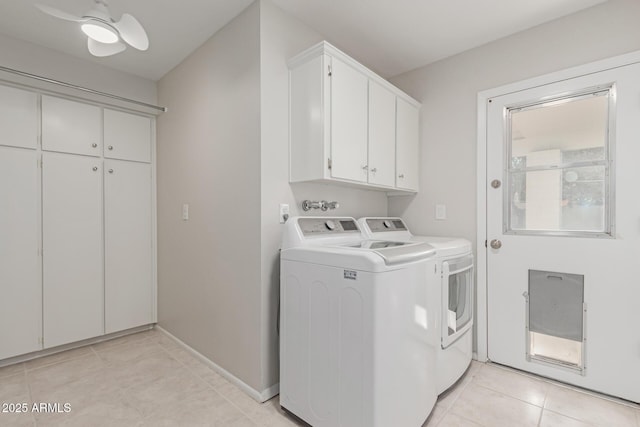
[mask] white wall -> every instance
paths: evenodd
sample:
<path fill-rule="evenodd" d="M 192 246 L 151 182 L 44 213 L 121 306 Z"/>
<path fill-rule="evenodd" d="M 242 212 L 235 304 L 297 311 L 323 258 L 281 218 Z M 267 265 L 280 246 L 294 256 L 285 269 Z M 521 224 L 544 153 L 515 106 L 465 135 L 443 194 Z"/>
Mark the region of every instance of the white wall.
<path fill-rule="evenodd" d="M 156 82 L 143 78 L 107 67 L 108 58 L 104 58 L 104 66 L 37 45 L 0 34 L 0 65 L 49 78 L 140 101 L 153 104 L 157 102 Z M 8 73 L 0 72 L 0 79 L 5 79 L 59 92 L 79 96 L 87 96 L 83 93 L 53 85 L 40 83 L 34 80 L 16 77 Z"/>
<path fill-rule="evenodd" d="M 257 391 L 261 388 L 260 343 L 261 280 L 260 261 L 260 79 L 259 6 L 253 4 L 201 46 L 158 82 L 159 103 L 168 106 L 168 111 L 157 119 L 158 250 L 158 319 L 161 326 Z M 190 204 L 190 221 L 182 221 L 181 214 L 183 202 Z"/>
<path fill-rule="evenodd" d="M 640 49 L 640 2 L 636 0 L 610 0 L 603 4 L 502 39 L 393 78 L 390 80 L 423 103 L 421 114 L 421 191 L 414 197 L 390 197 L 388 213 L 404 217 L 415 234 L 451 235 L 462 236 L 476 242 L 476 111 L 477 93 L 483 90 L 558 70 Z M 448 220 L 438 222 L 434 218 L 435 204 L 446 204 Z"/>
<path fill-rule="evenodd" d="M 288 184 L 288 59 L 324 38 L 266 0 L 261 0 L 251 6 L 158 82 L 159 102 L 170 109 L 158 119 L 158 227 L 159 324 L 262 395 L 267 396 L 279 380 L 278 336 L 276 330 L 279 287 L 279 251 L 282 229 L 278 214 L 279 203 L 289 203 L 292 215 L 301 214 L 298 207 L 304 198 L 338 200 L 342 207 L 326 214 L 359 216 L 387 214 L 387 199 L 384 193 L 316 184 Z M 190 203 L 191 220 L 181 221 L 182 203 Z"/>
<path fill-rule="evenodd" d="M 279 222 L 278 209 L 280 203 L 289 203 L 292 215 L 339 215 L 346 216 L 387 215 L 387 198 L 384 192 L 362 190 L 329 185 L 304 183 L 288 184 L 288 68 L 286 62 L 291 57 L 325 38 L 277 7 L 270 0 L 260 0 L 261 74 L 261 139 L 262 167 L 261 180 L 262 220 L 261 224 L 262 246 L 261 276 L 262 280 L 262 309 L 261 320 L 263 353 L 262 357 L 263 375 L 263 390 L 279 382 L 278 360 L 278 337 L 276 332 L 277 308 L 279 293 L 279 251 L 281 240 L 282 226 Z M 322 200 L 336 200 L 341 203 L 338 209 L 324 213 L 317 211 L 305 213 L 300 208 L 303 199 Z"/>

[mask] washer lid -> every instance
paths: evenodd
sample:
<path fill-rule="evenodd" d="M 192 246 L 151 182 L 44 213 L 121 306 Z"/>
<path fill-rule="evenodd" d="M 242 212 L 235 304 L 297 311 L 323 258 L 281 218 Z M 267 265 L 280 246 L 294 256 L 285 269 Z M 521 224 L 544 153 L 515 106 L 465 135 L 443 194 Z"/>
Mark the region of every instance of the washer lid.
<path fill-rule="evenodd" d="M 346 268 L 363 271 L 378 272 L 400 268 L 405 264 L 429 260 L 435 256 L 435 250 L 431 245 L 421 242 L 357 241 L 348 243 L 323 246 L 305 246 L 283 249 L 281 253 L 281 259 Z"/>
<path fill-rule="evenodd" d="M 471 242 L 463 238 L 453 237 L 420 236 L 413 236 L 412 240 L 426 243 L 434 247 L 437 252 L 438 257 L 445 258 L 471 253 L 472 249 Z"/>
<path fill-rule="evenodd" d="M 414 242 L 407 241 L 403 242 L 378 240 L 366 240 L 353 244 L 341 245 L 347 247 L 371 251 L 381 257 L 386 265 L 392 265 L 420 260 L 429 258 L 435 255 L 436 251 L 434 247 L 427 243 L 414 241 Z"/>

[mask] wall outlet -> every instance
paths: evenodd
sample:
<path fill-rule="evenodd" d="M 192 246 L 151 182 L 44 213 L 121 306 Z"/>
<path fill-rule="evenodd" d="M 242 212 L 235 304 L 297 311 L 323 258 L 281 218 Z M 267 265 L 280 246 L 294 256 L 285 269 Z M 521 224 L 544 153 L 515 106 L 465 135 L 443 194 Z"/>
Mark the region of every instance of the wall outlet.
<path fill-rule="evenodd" d="M 284 224 L 287 220 L 289 217 L 290 212 L 288 204 L 280 204 L 279 207 L 279 220 L 280 224 Z"/>
<path fill-rule="evenodd" d="M 435 219 L 438 220 L 445 220 L 446 218 L 446 205 L 438 204 L 436 205 L 435 206 Z"/>
<path fill-rule="evenodd" d="M 189 204 L 183 204 L 182 207 L 182 220 L 186 221 L 189 220 Z"/>

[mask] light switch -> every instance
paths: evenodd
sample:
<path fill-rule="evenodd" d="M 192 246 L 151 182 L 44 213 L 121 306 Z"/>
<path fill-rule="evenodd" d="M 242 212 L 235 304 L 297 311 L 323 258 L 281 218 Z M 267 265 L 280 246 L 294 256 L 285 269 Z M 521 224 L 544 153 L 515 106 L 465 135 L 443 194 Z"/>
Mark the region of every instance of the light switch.
<path fill-rule="evenodd" d="M 287 204 L 280 204 L 279 209 L 279 221 L 282 225 L 286 222 L 289 217 L 290 210 L 289 209 L 289 205 Z"/>
<path fill-rule="evenodd" d="M 189 205 L 187 204 L 183 204 L 182 209 L 182 219 L 185 221 L 189 220 Z"/>
<path fill-rule="evenodd" d="M 435 207 L 435 219 L 438 220 L 445 220 L 446 218 L 446 205 L 438 204 Z"/>

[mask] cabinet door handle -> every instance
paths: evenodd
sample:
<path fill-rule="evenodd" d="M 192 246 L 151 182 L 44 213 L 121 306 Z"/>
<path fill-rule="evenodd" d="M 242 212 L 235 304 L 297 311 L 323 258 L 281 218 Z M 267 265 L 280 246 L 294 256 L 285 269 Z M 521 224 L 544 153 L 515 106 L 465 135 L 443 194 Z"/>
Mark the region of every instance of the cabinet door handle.
<path fill-rule="evenodd" d="M 108 150 L 113 150 L 113 146 L 109 145 L 111 146 L 108 146 Z"/>
<path fill-rule="evenodd" d="M 364 165 L 363 167 L 362 165 L 362 168 L 365 172 L 368 168 L 368 165 Z"/>
<path fill-rule="evenodd" d="M 95 165 L 92 169 L 94 172 L 98 170 L 98 167 L 96 166 Z"/>
<path fill-rule="evenodd" d="M 377 172 L 377 168 L 372 168 L 371 171 L 372 173 L 376 173 Z"/>
<path fill-rule="evenodd" d="M 93 143 L 90 145 L 94 148 L 98 147 L 97 146 L 97 143 Z"/>
<path fill-rule="evenodd" d="M 113 169 L 109 169 L 108 171 L 111 175 L 114 171 Z"/>
<path fill-rule="evenodd" d="M 404 179 L 404 174 L 400 174 L 399 176 L 398 174 L 398 178 Z"/>

